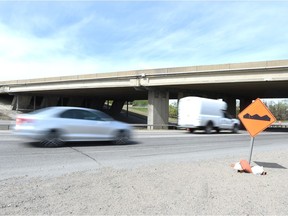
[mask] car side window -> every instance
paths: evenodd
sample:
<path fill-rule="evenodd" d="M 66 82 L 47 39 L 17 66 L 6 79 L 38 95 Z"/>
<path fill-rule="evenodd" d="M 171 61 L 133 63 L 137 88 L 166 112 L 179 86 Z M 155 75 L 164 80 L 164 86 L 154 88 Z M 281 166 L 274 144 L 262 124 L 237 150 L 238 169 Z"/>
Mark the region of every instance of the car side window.
<path fill-rule="evenodd" d="M 89 111 L 83 110 L 77 110 L 77 113 L 76 111 L 78 119 L 87 120 L 101 120 L 99 116 L 98 116 L 94 113 Z"/>
<path fill-rule="evenodd" d="M 60 115 L 61 118 L 66 118 L 73 119 L 77 118 L 76 115 L 75 110 L 69 110 L 65 111 L 62 113 Z"/>
<path fill-rule="evenodd" d="M 223 114 L 224 112 L 224 117 L 230 119 L 232 119 L 232 117 L 228 112 L 224 111 Z"/>
<path fill-rule="evenodd" d="M 97 115 L 97 113 L 96 112 L 92 112 L 85 110 L 71 109 L 73 110 L 68 110 L 63 112 L 60 116 L 62 118 L 76 119 L 85 120 L 89 120 L 100 121 L 102 120 L 101 116 Z"/>

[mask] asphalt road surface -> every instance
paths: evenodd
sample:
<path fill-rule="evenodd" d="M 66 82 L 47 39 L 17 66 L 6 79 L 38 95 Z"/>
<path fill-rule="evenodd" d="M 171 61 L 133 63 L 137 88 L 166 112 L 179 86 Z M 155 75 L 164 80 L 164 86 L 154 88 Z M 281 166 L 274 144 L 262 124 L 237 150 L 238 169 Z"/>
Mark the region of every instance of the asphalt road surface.
<path fill-rule="evenodd" d="M 128 145 L 114 145 L 108 142 L 80 143 L 69 143 L 66 147 L 58 148 L 40 148 L 36 146 L 28 140 L 24 140 L 16 137 L 8 131 L 0 131 L 0 180 L 12 177 L 31 176 L 55 176 L 70 173 L 76 171 L 95 170 L 103 167 L 124 168 L 131 168 L 139 166 L 147 166 L 161 163 L 170 162 L 194 161 L 214 159 L 240 155 L 249 159 L 250 151 L 250 137 L 246 131 L 241 131 L 237 134 L 226 133 L 212 134 L 208 135 L 201 133 L 191 134 L 182 130 L 169 130 L 157 131 L 135 130 L 133 142 Z M 287 145 L 288 132 L 263 132 L 255 138 L 253 153 L 283 149 L 287 149 Z"/>

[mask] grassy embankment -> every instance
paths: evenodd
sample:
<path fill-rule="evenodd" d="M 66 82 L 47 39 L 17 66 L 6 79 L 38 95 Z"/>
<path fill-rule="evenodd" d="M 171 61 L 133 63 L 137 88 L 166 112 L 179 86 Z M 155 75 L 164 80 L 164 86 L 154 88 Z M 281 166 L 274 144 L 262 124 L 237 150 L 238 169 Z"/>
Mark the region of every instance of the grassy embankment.
<path fill-rule="evenodd" d="M 129 106 L 129 112 L 131 112 L 146 116 L 148 115 L 148 109 L 147 107 L 143 107 Z M 177 118 L 173 118 L 169 117 L 169 123 L 173 123 L 173 124 L 177 123 Z"/>

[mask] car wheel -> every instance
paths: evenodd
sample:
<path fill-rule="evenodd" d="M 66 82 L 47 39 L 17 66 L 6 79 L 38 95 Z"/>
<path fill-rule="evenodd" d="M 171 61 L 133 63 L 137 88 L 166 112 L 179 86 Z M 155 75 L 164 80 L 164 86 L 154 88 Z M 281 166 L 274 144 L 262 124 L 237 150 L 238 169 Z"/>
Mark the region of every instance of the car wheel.
<path fill-rule="evenodd" d="M 194 128 L 188 128 L 188 130 L 191 134 L 192 133 L 194 132 Z"/>
<path fill-rule="evenodd" d="M 211 134 L 213 129 L 213 124 L 214 123 L 210 122 L 206 125 L 205 129 L 205 133 L 207 134 Z"/>
<path fill-rule="evenodd" d="M 52 130 L 47 133 L 47 134 L 41 142 L 40 141 L 41 146 L 46 147 L 51 147 L 49 148 L 56 147 L 60 147 L 64 145 L 64 143 L 62 139 L 61 138 L 61 133 L 57 130 Z"/>
<path fill-rule="evenodd" d="M 129 132 L 124 130 L 119 130 L 121 131 L 117 131 L 114 141 L 114 144 L 118 144 L 116 145 L 122 144 L 126 144 L 128 143 L 130 139 Z"/>
<path fill-rule="evenodd" d="M 239 126 L 236 124 L 233 126 L 232 133 L 238 133 L 239 129 Z"/>

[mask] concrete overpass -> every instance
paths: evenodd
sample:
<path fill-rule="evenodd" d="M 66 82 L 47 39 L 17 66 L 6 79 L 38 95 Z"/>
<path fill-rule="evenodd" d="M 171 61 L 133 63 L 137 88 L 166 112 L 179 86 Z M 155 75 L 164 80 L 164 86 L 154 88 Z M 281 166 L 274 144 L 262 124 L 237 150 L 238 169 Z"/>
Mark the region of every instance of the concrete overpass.
<path fill-rule="evenodd" d="M 193 95 L 202 96 L 212 98 L 222 98 L 228 103 L 229 111 L 234 115 L 236 111 L 236 99 L 240 99 L 240 109 L 245 108 L 254 98 L 288 98 L 288 60 L 275 60 L 269 61 L 195 66 L 141 70 L 91 74 L 75 76 L 65 76 L 36 79 L 19 80 L 5 81 L 0 83 L 0 96 L 1 100 L 11 104 L 11 109 L 16 110 L 36 108 L 55 105 L 65 105 L 90 107 L 99 109 L 103 108 L 104 102 L 107 100 L 113 101 L 110 111 L 116 113 L 121 110 L 126 101 L 130 101 L 142 99 L 148 99 L 148 124 L 157 125 L 168 124 L 168 117 L 169 99 L 178 99 L 184 96 Z"/>

